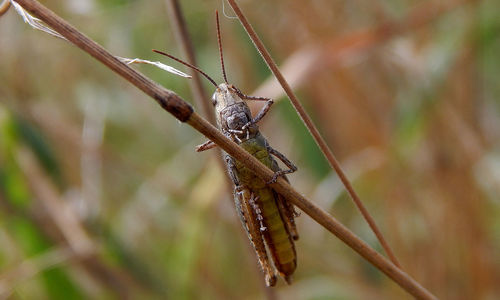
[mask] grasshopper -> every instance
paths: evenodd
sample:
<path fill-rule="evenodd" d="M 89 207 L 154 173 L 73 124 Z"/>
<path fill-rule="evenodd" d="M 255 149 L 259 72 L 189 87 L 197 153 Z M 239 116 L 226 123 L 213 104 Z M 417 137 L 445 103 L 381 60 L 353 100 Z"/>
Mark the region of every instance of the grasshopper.
<path fill-rule="evenodd" d="M 282 175 L 287 180 L 285 174 L 291 173 L 297 170 L 296 166 L 281 153 L 269 146 L 268 142 L 260 132 L 257 124 L 269 110 L 273 103 L 273 99 L 245 95 L 236 87 L 228 83 L 224 66 L 218 14 L 216 11 L 217 34 L 222 71 L 225 83 L 218 84 L 203 71 L 196 67 L 161 51 L 152 50 L 158 53 L 171 58 L 197 71 L 209 80 L 216 88 L 211 100 L 215 109 L 217 124 L 219 128 L 226 136 L 234 141 L 268 167 L 275 172 L 271 181 L 266 183 L 243 165 L 225 152 L 223 154 L 230 178 L 234 184 L 234 199 L 237 212 L 257 255 L 259 263 L 265 275 L 266 286 L 275 286 L 277 279 L 275 269 L 290 285 L 292 275 L 296 268 L 297 260 L 294 242 L 299 238 L 294 219 L 297 215 L 292 204 L 288 203 L 285 199 L 268 185 Z M 265 105 L 253 119 L 249 108 L 244 100 L 266 101 Z M 197 147 L 198 153 L 215 147 L 215 143 L 209 141 Z M 281 160 L 290 169 L 282 170 L 278 167 L 277 162 L 271 155 Z M 267 253 L 271 255 L 275 268 L 271 266 Z"/>

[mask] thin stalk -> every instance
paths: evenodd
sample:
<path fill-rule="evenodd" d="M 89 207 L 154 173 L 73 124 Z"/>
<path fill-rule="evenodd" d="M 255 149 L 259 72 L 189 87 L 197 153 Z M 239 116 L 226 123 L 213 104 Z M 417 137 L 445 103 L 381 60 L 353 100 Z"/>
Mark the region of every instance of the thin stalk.
<path fill-rule="evenodd" d="M 370 214 L 360 199 L 339 163 L 307 113 L 301 104 L 264 45 L 251 25 L 239 7 L 234 0 L 228 0 L 228 1 L 253 43 L 273 74 L 277 79 L 288 96 L 292 104 L 330 165 L 336 172 L 352 199 L 371 229 L 374 233 L 388 256 L 395 265 L 399 267 L 401 266 Z"/>
<path fill-rule="evenodd" d="M 3 0 L 1 4 L 0 5 L 0 16 L 1 16 L 9 9 L 10 5 L 10 0 Z"/>
<path fill-rule="evenodd" d="M 265 181 L 270 181 L 275 173 L 254 157 L 225 136 L 217 129 L 195 112 L 188 103 L 174 93 L 160 86 L 140 73 L 121 62 L 99 45 L 87 37 L 37 1 L 31 0 L 15 0 L 25 9 L 43 21 L 70 41 L 153 98 L 166 110 L 179 120 L 188 124 L 207 137 Z M 333 234 L 385 274 L 409 293 L 419 299 L 438 299 L 411 277 L 373 249 L 333 217 L 316 205 L 308 200 L 287 183 L 284 178 L 280 178 L 270 186 L 281 194 Z"/>
<path fill-rule="evenodd" d="M 182 11 L 179 1 L 175 0 L 166 0 L 170 22 L 173 28 L 174 34 L 178 43 L 188 62 L 192 65 L 197 66 L 196 58 L 193 46 Z M 200 74 L 189 67 L 190 74 L 193 78 L 190 82 L 191 91 L 197 106 L 201 108 L 203 116 L 208 119 L 211 124 L 216 124 L 215 118 L 209 97 L 203 86 Z M 223 171 L 226 168 L 221 151 L 218 148 L 217 153 L 217 159 L 218 163 Z M 232 185 L 229 179 L 226 176 L 225 183 L 228 194 L 232 194 Z"/>
<path fill-rule="evenodd" d="M 192 65 L 197 66 L 196 58 L 193 46 L 179 2 L 176 0 L 166 0 L 168 18 L 172 27 L 177 42 L 180 46 L 182 51 L 186 57 L 186 61 Z M 205 118 L 209 120 L 211 124 L 215 124 L 215 117 L 213 113 L 213 109 L 210 104 L 209 98 L 202 84 L 201 78 L 199 73 L 191 69 L 189 69 L 192 79 L 190 83 L 192 94 L 197 105 L 201 110 Z"/>

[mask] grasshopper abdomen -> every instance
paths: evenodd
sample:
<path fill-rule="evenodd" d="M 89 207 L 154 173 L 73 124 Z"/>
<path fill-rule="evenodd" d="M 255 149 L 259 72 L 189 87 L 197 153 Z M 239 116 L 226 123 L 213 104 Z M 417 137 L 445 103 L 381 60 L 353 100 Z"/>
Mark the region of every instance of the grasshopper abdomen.
<path fill-rule="evenodd" d="M 280 195 L 267 185 L 266 183 L 238 161 L 232 160 L 228 165 L 229 171 L 235 184 L 246 187 L 249 190 L 256 196 L 258 208 L 260 210 L 264 227 L 261 233 L 267 245 L 275 266 L 278 271 L 287 282 L 290 282 L 290 278 L 296 268 L 296 252 L 293 240 L 298 238 L 293 220 L 293 211 L 285 209 L 286 205 Z M 250 138 L 241 142 L 240 146 L 257 158 L 264 164 L 275 171 L 276 162 L 271 156 L 267 142 L 263 136 L 258 132 Z"/>

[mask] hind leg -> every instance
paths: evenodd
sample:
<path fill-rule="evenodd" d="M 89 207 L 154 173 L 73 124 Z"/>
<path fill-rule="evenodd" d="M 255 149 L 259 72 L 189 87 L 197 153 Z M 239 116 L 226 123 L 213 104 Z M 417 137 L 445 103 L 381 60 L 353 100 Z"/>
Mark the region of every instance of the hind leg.
<path fill-rule="evenodd" d="M 246 231 L 257 256 L 261 268 L 265 275 L 265 281 L 267 286 L 275 286 L 277 278 L 273 268 L 270 263 L 265 246 L 263 237 L 261 232 L 262 228 L 262 222 L 259 218 L 258 211 L 255 210 L 255 199 L 252 193 L 247 189 L 243 187 L 239 187 L 237 192 L 235 188 L 235 200 L 237 212 Z"/>

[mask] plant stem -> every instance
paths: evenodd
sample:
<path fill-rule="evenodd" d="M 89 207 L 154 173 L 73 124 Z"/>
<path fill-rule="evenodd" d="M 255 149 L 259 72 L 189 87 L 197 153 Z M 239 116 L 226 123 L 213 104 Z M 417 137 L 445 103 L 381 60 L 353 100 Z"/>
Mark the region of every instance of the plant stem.
<path fill-rule="evenodd" d="M 183 14 L 178 0 L 166 0 L 168 14 L 170 23 L 173 28 L 173 30 L 176 40 L 180 47 L 186 58 L 186 61 L 192 65 L 197 66 L 196 57 Z M 215 117 L 206 92 L 202 84 L 201 78 L 199 73 L 191 69 L 189 69 L 192 79 L 190 82 L 191 91 L 198 107 L 200 107 L 204 117 L 208 119 L 211 124 L 215 124 Z"/>
<path fill-rule="evenodd" d="M 3 1 L 0 5 L 0 16 L 1 16 L 9 9 L 10 5 L 10 0 L 3 0 Z"/>

